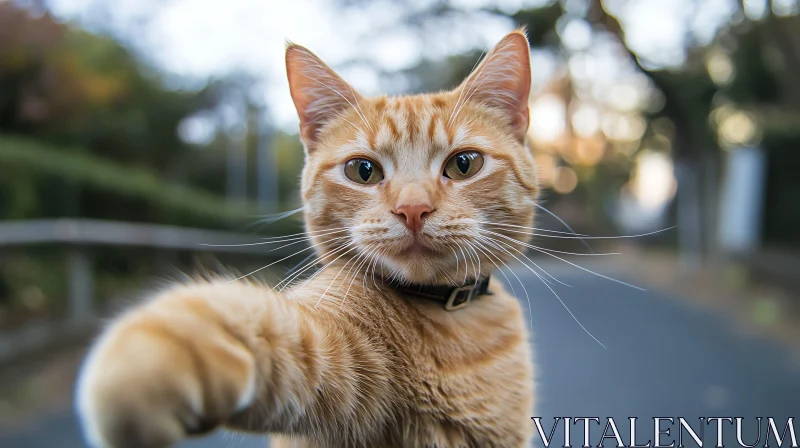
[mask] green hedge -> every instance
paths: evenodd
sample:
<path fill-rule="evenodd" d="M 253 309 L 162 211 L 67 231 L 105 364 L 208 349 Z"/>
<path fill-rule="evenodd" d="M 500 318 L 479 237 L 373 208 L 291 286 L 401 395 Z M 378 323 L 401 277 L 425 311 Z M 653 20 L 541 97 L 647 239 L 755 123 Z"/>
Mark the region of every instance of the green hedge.
<path fill-rule="evenodd" d="M 245 205 L 232 206 L 222 197 L 190 187 L 168 183 L 159 178 L 157 173 L 145 167 L 139 166 L 127 166 L 97 157 L 78 147 L 57 147 L 46 145 L 31 139 L 4 136 L 0 136 L 0 165 L 25 168 L 71 180 L 106 191 L 126 196 L 145 200 L 155 205 L 190 214 L 221 219 L 232 219 L 239 220 L 254 216 L 255 210 Z"/>

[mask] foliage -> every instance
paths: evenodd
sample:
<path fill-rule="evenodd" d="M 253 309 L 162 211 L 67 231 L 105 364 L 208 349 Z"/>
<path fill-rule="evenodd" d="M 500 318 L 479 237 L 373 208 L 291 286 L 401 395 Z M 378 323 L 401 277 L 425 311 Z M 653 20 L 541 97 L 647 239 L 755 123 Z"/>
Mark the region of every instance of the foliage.
<path fill-rule="evenodd" d="M 142 166 L 126 166 L 94 156 L 81 148 L 64 148 L 45 145 L 31 139 L 0 137 L 0 173 L 7 171 L 7 175 L 0 177 L 0 192 L 6 192 L 4 196 L 12 198 L 5 203 L 6 217 L 13 219 L 36 213 L 47 214 L 46 210 L 37 211 L 28 209 L 25 199 L 14 201 L 14 192 L 19 196 L 19 190 L 15 191 L 14 171 L 34 172 L 40 175 L 51 175 L 86 186 L 122 196 L 148 200 L 150 204 L 166 211 L 184 213 L 222 220 L 229 218 L 242 218 L 246 213 L 246 209 L 232 207 L 217 196 L 203 191 L 180 185 L 173 185 L 162 180 L 152 170 Z"/>
<path fill-rule="evenodd" d="M 35 14 L 12 2 L 0 1 L 0 219 L 26 219 L 60 217 L 78 217 L 248 230 L 258 211 L 246 198 L 226 199 L 226 159 L 234 131 L 241 137 L 241 124 L 223 123 L 220 110 L 238 98 L 251 81 L 243 77 L 215 80 L 198 89 L 178 89 L 167 86 L 162 76 L 114 38 L 90 33 L 70 24 L 60 23 L 47 13 Z M 14 320 L 7 312 L 43 314 L 63 308 L 66 285 L 63 248 L 48 246 L 1 251 L 0 258 L 0 326 Z M 154 272 L 153 250 L 92 248 L 98 297 L 109 297 L 160 272 Z M 296 137 L 278 133 L 275 137 L 277 171 L 298 172 L 303 156 Z M 183 139 L 179 130 L 191 117 L 210 116 L 214 131 L 209 141 L 197 145 Z M 295 204 L 296 175 L 280 176 L 282 200 Z M 298 223 L 286 220 L 258 230 L 293 233 Z M 245 157 L 253 156 L 258 135 L 245 128 Z M 165 254 L 165 258 L 189 258 L 186 252 Z"/>
<path fill-rule="evenodd" d="M 605 215 L 597 206 L 618 195 L 620 185 L 633 169 L 631 161 L 639 149 L 647 148 L 668 153 L 683 176 L 683 190 L 678 192 L 679 197 L 695 197 L 703 225 L 698 229 L 708 248 L 712 244 L 717 208 L 716 200 L 725 152 L 738 146 L 759 145 L 770 153 L 768 212 L 765 216 L 765 240 L 774 244 L 786 244 L 797 239 L 784 230 L 800 225 L 795 207 L 788 206 L 796 196 L 797 187 L 796 176 L 783 165 L 795 159 L 786 149 L 800 144 L 800 85 L 797 81 L 800 70 L 800 16 L 793 14 L 777 15 L 771 1 L 766 2 L 765 15 L 760 18 L 747 17 L 742 2 L 729 23 L 722 24 L 713 40 L 704 45 L 688 37 L 685 62 L 678 68 L 654 68 L 629 48 L 623 24 L 606 9 L 606 2 L 599 0 L 574 1 L 551 1 L 542 6 L 510 12 L 494 8 L 484 8 L 473 13 L 489 13 L 510 18 L 518 26 L 525 26 L 533 49 L 548 51 L 560 59 L 563 66 L 572 53 L 562 42 L 559 32 L 567 21 L 577 19 L 589 24 L 594 37 L 602 36 L 616 41 L 622 53 L 621 62 L 629 62 L 646 77 L 659 94 L 659 101 L 651 103 L 644 111 L 647 119 L 647 130 L 638 141 L 625 144 L 621 151 L 607 151 L 601 163 L 591 167 L 573 166 L 578 174 L 579 186 L 563 200 L 581 202 L 581 209 L 597 211 L 585 217 L 591 222 Z M 431 64 L 428 60 L 407 72 L 417 88 L 451 86 L 463 77 L 457 67 L 471 67 L 479 54 L 452 56 L 447 63 Z M 411 27 L 417 26 L 419 17 L 450 19 L 455 14 L 468 14 L 468 8 L 442 7 L 451 3 L 433 2 L 427 11 L 418 10 L 406 20 Z M 556 80 L 552 88 L 569 103 L 575 94 L 569 80 Z M 740 125 L 722 126 L 731 115 L 738 119 L 745 117 L 744 125 L 752 126 L 752 132 L 745 132 Z M 429 75 L 437 71 L 446 75 L 446 79 Z M 563 158 L 559 164 L 574 165 Z M 725 133 L 734 130 L 734 139 Z M 555 203 L 560 198 L 550 195 Z"/>
<path fill-rule="evenodd" d="M 53 216 L 73 216 L 171 223 L 199 226 L 227 226 L 230 218 L 244 216 L 243 204 L 228 206 L 222 197 L 225 186 L 225 150 L 230 142 L 222 135 L 202 149 L 182 140 L 177 131 L 185 119 L 203 113 L 213 114 L 233 90 L 242 88 L 238 80 L 213 82 L 199 90 L 176 90 L 165 86 L 158 74 L 112 38 L 93 34 L 56 21 L 48 13 L 37 17 L 10 2 L 1 2 L 0 10 L 0 138 L 0 176 L 0 218 L 20 219 Z"/>

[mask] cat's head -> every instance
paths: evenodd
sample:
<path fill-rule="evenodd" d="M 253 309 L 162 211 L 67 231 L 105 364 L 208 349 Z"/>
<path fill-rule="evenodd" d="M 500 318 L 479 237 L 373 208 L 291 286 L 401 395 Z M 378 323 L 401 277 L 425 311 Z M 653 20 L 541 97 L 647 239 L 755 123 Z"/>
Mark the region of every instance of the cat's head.
<path fill-rule="evenodd" d="M 509 239 L 527 240 L 516 226 L 531 227 L 538 190 L 535 163 L 524 142 L 529 122 L 528 103 L 531 78 L 529 46 L 524 32 L 516 31 L 506 36 L 457 89 L 447 92 L 409 96 L 366 98 L 358 93 L 308 49 L 292 44 L 287 47 L 286 60 L 291 93 L 300 118 L 301 138 L 306 150 L 306 162 L 302 177 L 302 193 L 307 229 L 324 261 L 349 260 L 358 270 L 369 264 L 380 272 L 416 284 L 457 284 L 478 274 L 487 274 L 503 261 L 519 255 L 523 248 Z"/>

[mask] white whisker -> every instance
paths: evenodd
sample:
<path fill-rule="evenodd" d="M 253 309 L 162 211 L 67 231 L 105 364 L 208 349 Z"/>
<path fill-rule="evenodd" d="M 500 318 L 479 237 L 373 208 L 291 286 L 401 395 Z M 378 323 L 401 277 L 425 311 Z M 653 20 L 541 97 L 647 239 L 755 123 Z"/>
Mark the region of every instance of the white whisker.
<path fill-rule="evenodd" d="M 477 278 L 477 274 L 476 265 L 473 253 L 469 251 L 471 249 L 469 241 L 465 241 L 466 247 L 466 254 L 469 255 L 469 261 L 473 271 L 474 276 Z M 465 280 L 466 282 L 466 278 L 465 276 Z"/>
<path fill-rule="evenodd" d="M 469 90 L 468 94 L 459 107 L 452 113 L 448 124 L 452 123 L 469 100 L 478 90 L 484 83 L 487 78 L 483 77 L 478 85 L 473 88 L 474 80 L 472 76 L 470 76 L 468 84 L 464 86 L 464 90 Z M 474 75 L 477 77 L 485 70 L 491 60 L 499 54 L 499 52 L 496 52 L 489 55 L 489 58 L 485 62 Z"/>
<path fill-rule="evenodd" d="M 354 99 L 356 103 L 357 108 L 360 113 L 360 115 L 364 121 L 364 122 L 373 133 L 375 132 L 374 128 L 371 125 L 367 119 L 366 121 L 365 114 L 358 101 L 358 97 L 355 93 L 350 85 L 348 83 L 348 86 L 350 89 Z"/>
<path fill-rule="evenodd" d="M 298 254 L 312 249 L 320 245 L 328 242 L 329 241 L 324 241 L 317 244 L 310 246 L 278 260 L 268 264 L 249 273 L 236 278 L 229 282 L 234 282 L 242 279 L 261 271 L 282 261 L 284 261 Z"/>
<path fill-rule="evenodd" d="M 564 226 L 569 230 L 574 233 L 575 233 L 574 229 L 562 219 L 554 213 L 549 210 L 540 204 L 534 202 L 534 206 L 545 212 L 560 222 Z M 584 239 L 581 239 L 582 244 L 591 252 L 593 253 L 594 251 Z"/>
<path fill-rule="evenodd" d="M 481 268 L 480 257 L 479 255 L 473 246 L 471 242 L 467 242 L 468 249 L 472 250 L 477 261 L 477 269 L 475 272 L 475 280 L 474 285 L 473 287 L 477 286 L 477 284 L 480 278 L 480 276 L 482 272 Z"/>
<path fill-rule="evenodd" d="M 599 277 L 642 291 L 645 291 L 645 289 L 641 287 L 633 285 L 632 284 L 603 275 L 578 265 L 555 255 L 535 246 L 530 245 L 526 243 L 519 242 L 519 241 L 501 234 L 490 232 L 495 234 L 505 239 L 510 240 L 541 253 L 552 257 Z"/>
<path fill-rule="evenodd" d="M 605 349 L 608 348 L 601 342 L 587 329 L 583 325 L 573 313 L 560 297 L 552 288 L 552 287 L 545 282 L 542 283 L 548 288 L 564 307 L 580 327 L 593 339 Z M 539 279 L 543 279 L 539 274 L 532 270 L 531 270 Z"/>
<path fill-rule="evenodd" d="M 565 303 L 550 285 L 545 280 L 541 275 L 532 268 L 523 262 L 518 258 L 512 254 L 508 254 L 513 257 L 537 277 L 551 292 L 555 296 L 576 322 L 587 334 L 605 349 L 607 347 L 601 342 L 590 332 L 583 325 L 577 318 Z"/>
<path fill-rule="evenodd" d="M 476 221 L 476 223 L 504 227 L 518 228 L 523 229 L 535 231 L 552 233 L 586 237 L 588 235 L 571 232 L 557 231 L 549 229 L 522 226 L 509 224 L 492 222 L 488 221 Z"/>
<path fill-rule="evenodd" d="M 499 233 L 486 230 L 481 230 L 481 232 L 504 237 L 515 243 L 529 248 L 533 248 L 551 252 L 569 255 L 578 256 L 601 256 L 620 255 L 621 253 L 614 252 L 606 253 L 590 253 L 592 254 L 570 252 L 557 250 L 553 249 L 542 248 L 538 246 L 534 246 L 526 242 L 514 239 L 507 236 Z"/>
<path fill-rule="evenodd" d="M 320 297 L 316 304 L 317 307 L 320 304 L 322 300 L 327 294 L 331 286 L 335 283 L 339 276 L 342 272 L 355 258 L 351 258 L 345 262 L 345 263 L 342 267 L 337 273 L 323 293 Z M 354 249 L 358 250 L 359 248 L 357 245 Z M 338 259 L 345 254 L 343 254 L 336 258 Z"/>
<path fill-rule="evenodd" d="M 313 267 L 326 257 L 331 256 L 350 246 L 352 242 L 350 244 L 344 243 L 340 244 L 336 247 L 330 251 L 320 256 L 319 259 L 316 259 L 307 264 L 300 270 L 292 274 L 287 276 L 284 280 L 273 286 L 273 290 L 279 286 L 281 286 L 279 292 L 283 291 L 286 287 L 290 286 L 292 281 L 299 278 L 304 272 Z M 317 254 L 312 254 L 313 256 Z"/>
<path fill-rule="evenodd" d="M 305 286 L 312 280 L 321 273 L 328 267 L 340 258 L 350 252 L 357 249 L 357 246 L 355 246 L 355 242 L 350 242 L 339 249 L 348 249 L 341 253 L 333 260 L 329 262 L 309 277 L 301 286 L 301 288 Z"/>
<path fill-rule="evenodd" d="M 567 255 L 580 256 L 608 256 L 619 255 L 622 254 L 617 252 L 603 253 L 593 253 L 589 254 L 583 253 L 578 253 L 563 251 L 552 249 L 543 248 L 536 246 L 539 249 L 551 252 L 563 254 Z"/>
<path fill-rule="evenodd" d="M 463 282 L 465 283 L 467 279 L 468 273 L 467 257 L 465 253 L 464 252 L 463 247 L 459 246 L 459 250 L 460 250 L 464 259 L 465 269 L 464 277 Z"/>
<path fill-rule="evenodd" d="M 372 265 L 375 259 L 373 255 L 378 252 L 379 248 L 376 247 L 373 251 L 368 258 L 368 262 L 366 266 L 362 280 L 362 287 L 365 291 L 367 288 L 367 279 L 369 276 L 369 272 Z"/>
<path fill-rule="evenodd" d="M 336 290 L 337 294 L 340 291 L 343 285 L 347 280 L 350 276 L 351 272 L 353 272 L 354 276 L 358 273 L 357 272 L 361 265 L 358 261 L 365 259 L 369 251 L 372 246 L 369 245 L 358 253 L 354 259 L 353 258 L 353 263 L 350 268 L 345 275 L 343 282 L 339 284 Z M 353 270 L 355 267 L 356 271 L 354 273 Z"/>
<path fill-rule="evenodd" d="M 533 329 L 532 308 L 531 300 L 524 284 L 514 271 L 509 267 L 507 263 L 498 256 L 492 253 L 490 249 L 483 245 L 480 240 L 475 242 L 480 247 L 484 249 L 480 250 L 485 253 L 489 259 L 497 268 L 497 269 L 506 279 L 514 297 L 517 297 L 515 289 L 505 273 L 488 255 L 491 254 L 512 273 L 524 291 L 529 310 L 529 328 Z"/>
<path fill-rule="evenodd" d="M 254 243 L 230 244 L 208 244 L 202 243 L 198 245 L 209 247 L 240 247 L 264 245 L 273 244 L 277 244 L 287 242 L 291 242 L 293 243 L 268 250 L 271 251 L 276 250 L 296 243 L 310 240 L 312 237 L 304 236 L 300 236 L 296 237 L 287 237 L 284 239 L 279 239 Z M 320 237 L 344 232 L 347 230 L 341 230 L 337 231 L 334 231 L 317 235 L 313 237 Z"/>
<path fill-rule="evenodd" d="M 454 117 L 453 116 L 455 112 L 459 107 L 459 103 L 461 102 L 464 92 L 468 89 L 466 85 L 460 91 L 456 102 L 447 122 L 448 126 L 451 125 Z M 478 58 L 475 62 L 470 72 L 470 74 L 475 71 L 475 69 L 478 65 L 488 50 L 488 45 L 482 51 Z"/>
<path fill-rule="evenodd" d="M 267 241 L 271 240 L 287 238 L 293 237 L 308 236 L 310 237 L 313 236 L 334 231 L 348 230 L 351 227 L 340 227 L 338 228 L 328 228 L 322 229 L 315 231 L 305 231 L 294 234 L 278 236 L 268 237 L 262 237 L 258 239 Z"/>
<path fill-rule="evenodd" d="M 570 236 L 550 235 L 531 232 L 527 232 L 519 230 L 505 230 L 508 232 L 530 235 L 541 237 L 563 239 L 584 239 L 589 240 L 612 239 L 622 239 L 643 237 L 664 232 L 675 228 L 675 226 L 641 234 L 613 236 Z"/>
<path fill-rule="evenodd" d="M 451 251 L 452 251 L 456 261 L 456 265 L 455 272 L 458 273 L 459 269 L 459 259 L 457 253 L 453 247 L 450 247 Z"/>
<path fill-rule="evenodd" d="M 299 269 L 311 260 L 311 263 L 316 263 L 316 259 L 314 258 L 318 255 L 315 253 L 311 253 L 302 260 L 296 264 L 296 265 L 289 269 L 287 271 L 285 275 L 288 276 L 294 274 Z"/>
<path fill-rule="evenodd" d="M 378 255 L 374 264 L 373 265 L 372 275 L 373 285 L 381 292 L 381 288 L 377 285 L 375 278 L 375 273 L 379 260 L 380 262 L 380 257 L 384 255 L 385 254 L 387 250 L 386 249 Z"/>
<path fill-rule="evenodd" d="M 340 309 L 343 305 L 348 295 L 354 281 L 360 271 L 362 266 L 368 261 L 370 261 L 370 256 L 376 249 L 373 247 L 368 246 L 369 251 L 358 266 L 351 279 L 347 289 L 344 295 L 340 304 Z M 364 279 L 366 279 L 366 275 L 364 275 Z"/>
<path fill-rule="evenodd" d="M 513 250 L 518 253 L 546 275 L 554 281 L 564 286 L 568 287 L 572 287 L 572 286 L 557 279 L 531 259 L 523 252 L 517 249 L 509 244 L 491 237 L 485 237 L 487 242 L 493 242 L 491 243 L 501 244 Z M 501 246 L 496 246 L 502 250 L 506 253 L 512 256 L 506 249 Z M 542 279 L 554 286 L 547 278 Z"/>
<path fill-rule="evenodd" d="M 257 224 L 272 223 L 285 218 L 293 215 L 303 210 L 304 210 L 304 206 L 299 207 L 299 208 L 282 212 L 261 216 L 261 219 L 258 220 L 251 224 L 251 226 Z"/>

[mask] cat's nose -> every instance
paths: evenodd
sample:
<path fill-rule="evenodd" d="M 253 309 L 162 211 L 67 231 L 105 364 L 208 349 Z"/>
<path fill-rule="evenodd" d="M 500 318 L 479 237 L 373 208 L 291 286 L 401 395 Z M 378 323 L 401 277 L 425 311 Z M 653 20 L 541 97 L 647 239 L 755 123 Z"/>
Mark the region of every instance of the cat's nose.
<path fill-rule="evenodd" d="M 406 226 L 411 232 L 415 234 L 421 231 L 425 216 L 434 210 L 429 204 L 414 204 L 412 205 L 402 205 L 397 207 L 394 211 L 394 213 L 402 218 L 405 218 L 404 222 Z"/>

